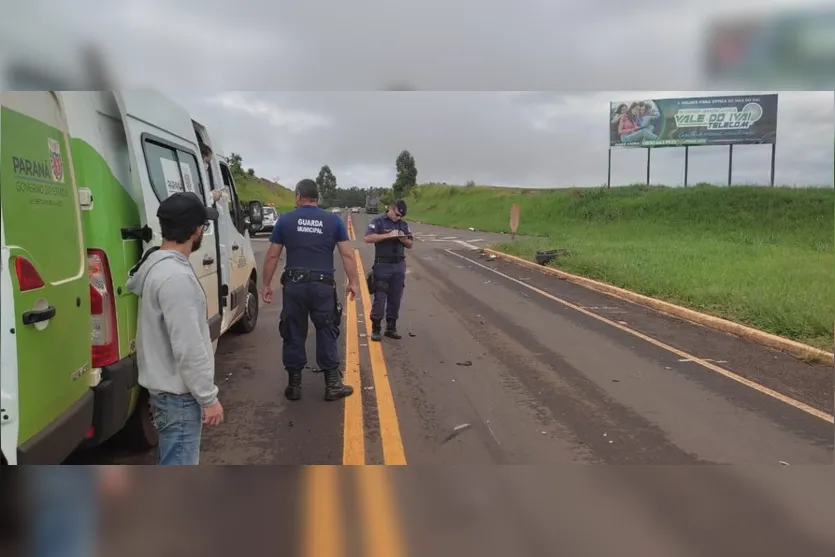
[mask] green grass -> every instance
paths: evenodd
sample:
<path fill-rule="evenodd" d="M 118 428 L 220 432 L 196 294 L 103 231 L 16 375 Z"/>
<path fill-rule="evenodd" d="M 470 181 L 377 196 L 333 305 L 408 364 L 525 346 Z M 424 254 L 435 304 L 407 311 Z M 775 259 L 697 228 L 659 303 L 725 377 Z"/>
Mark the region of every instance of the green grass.
<path fill-rule="evenodd" d="M 240 176 L 235 176 L 235 184 L 239 197 L 245 201 L 257 200 L 263 203 L 274 203 L 277 210 L 281 213 L 292 210 L 295 206 L 293 192 L 279 184 L 259 177 L 251 177 L 246 175 Z"/>
<path fill-rule="evenodd" d="M 701 185 L 687 189 L 638 186 L 615 188 L 528 190 L 488 187 L 454 187 L 430 184 L 417 187 L 409 202 L 409 219 L 458 228 L 473 227 L 482 231 L 509 232 L 509 211 L 515 201 L 521 206 L 518 234 L 538 237 L 532 240 L 510 242 L 494 247 L 531 260 L 538 249 L 568 248 L 573 253 L 556 263 L 561 269 L 709 313 L 829 350 L 833 349 L 833 318 L 835 314 L 835 253 L 833 249 L 833 227 L 835 223 L 835 191 L 831 188 L 734 187 L 724 188 Z"/>

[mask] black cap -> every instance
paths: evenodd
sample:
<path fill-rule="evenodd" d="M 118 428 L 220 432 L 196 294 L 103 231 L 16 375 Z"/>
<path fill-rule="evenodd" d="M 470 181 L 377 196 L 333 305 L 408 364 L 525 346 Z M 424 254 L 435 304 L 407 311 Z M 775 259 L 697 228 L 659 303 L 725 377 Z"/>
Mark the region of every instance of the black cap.
<path fill-rule="evenodd" d="M 393 204 L 396 209 L 400 213 L 401 217 L 405 217 L 405 216 L 407 212 L 407 206 L 406 202 L 402 199 L 397 199 Z"/>
<path fill-rule="evenodd" d="M 186 227 L 191 228 L 196 228 L 210 220 L 216 220 L 219 216 L 218 212 L 215 208 L 205 206 L 204 202 L 194 192 L 177 192 L 164 199 L 157 210 L 157 217 L 162 221 L 173 224 L 181 224 Z"/>

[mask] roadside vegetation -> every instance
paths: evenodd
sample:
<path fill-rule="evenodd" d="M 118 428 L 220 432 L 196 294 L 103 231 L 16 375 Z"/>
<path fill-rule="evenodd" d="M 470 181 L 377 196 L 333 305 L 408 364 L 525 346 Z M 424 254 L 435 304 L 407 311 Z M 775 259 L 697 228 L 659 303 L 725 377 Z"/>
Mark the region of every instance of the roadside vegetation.
<path fill-rule="evenodd" d="M 409 196 L 409 220 L 452 227 L 510 233 L 509 216 L 512 203 L 519 203 L 521 216 L 517 234 L 536 238 L 506 242 L 494 248 L 532 260 L 537 250 L 566 248 L 571 253 L 552 263 L 561 269 L 752 326 L 756 328 L 829 350 L 833 349 L 833 319 L 835 315 L 835 253 L 833 249 L 833 227 L 835 223 L 835 191 L 831 188 L 806 188 L 734 186 L 729 188 L 700 185 L 688 188 L 634 187 L 531 190 L 467 185 L 426 184 L 414 187 Z"/>
<path fill-rule="evenodd" d="M 280 213 L 294 209 L 295 204 L 293 191 L 283 186 L 276 180 L 270 180 L 257 176 L 253 168 L 244 169 L 242 165 L 242 156 L 236 153 L 232 153 L 229 157 L 229 166 L 235 182 L 239 197 L 243 201 L 259 200 L 263 203 L 272 203 Z"/>

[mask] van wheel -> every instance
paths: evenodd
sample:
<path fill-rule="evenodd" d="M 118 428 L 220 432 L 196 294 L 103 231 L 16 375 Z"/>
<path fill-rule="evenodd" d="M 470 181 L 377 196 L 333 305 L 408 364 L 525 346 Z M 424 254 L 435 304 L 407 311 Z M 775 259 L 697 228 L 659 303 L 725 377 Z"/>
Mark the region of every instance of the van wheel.
<path fill-rule="evenodd" d="M 133 413 L 128 420 L 122 433 L 121 439 L 129 450 L 137 452 L 144 452 L 152 448 L 157 446 L 159 440 L 157 431 L 153 421 L 149 392 L 143 387 L 140 392 L 136 407 Z"/>
<path fill-rule="evenodd" d="M 244 314 L 241 318 L 232 328 L 233 332 L 240 334 L 246 334 L 252 332 L 256 327 L 259 311 L 259 301 L 257 287 L 255 281 L 250 279 L 247 286 L 247 291 L 245 301 Z"/>

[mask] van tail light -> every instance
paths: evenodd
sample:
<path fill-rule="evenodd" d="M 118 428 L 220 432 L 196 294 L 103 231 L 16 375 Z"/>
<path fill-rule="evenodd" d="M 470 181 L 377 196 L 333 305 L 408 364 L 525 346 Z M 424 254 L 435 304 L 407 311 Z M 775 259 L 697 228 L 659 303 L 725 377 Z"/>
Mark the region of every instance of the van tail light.
<path fill-rule="evenodd" d="M 45 284 L 35 267 L 28 259 L 20 256 L 15 256 L 14 259 L 16 274 L 20 291 L 23 292 L 42 288 Z"/>
<path fill-rule="evenodd" d="M 117 330 L 116 307 L 111 274 L 106 254 L 102 250 L 94 249 L 88 249 L 88 270 L 91 313 L 92 366 L 98 368 L 113 364 L 119 359 L 118 334 Z"/>

